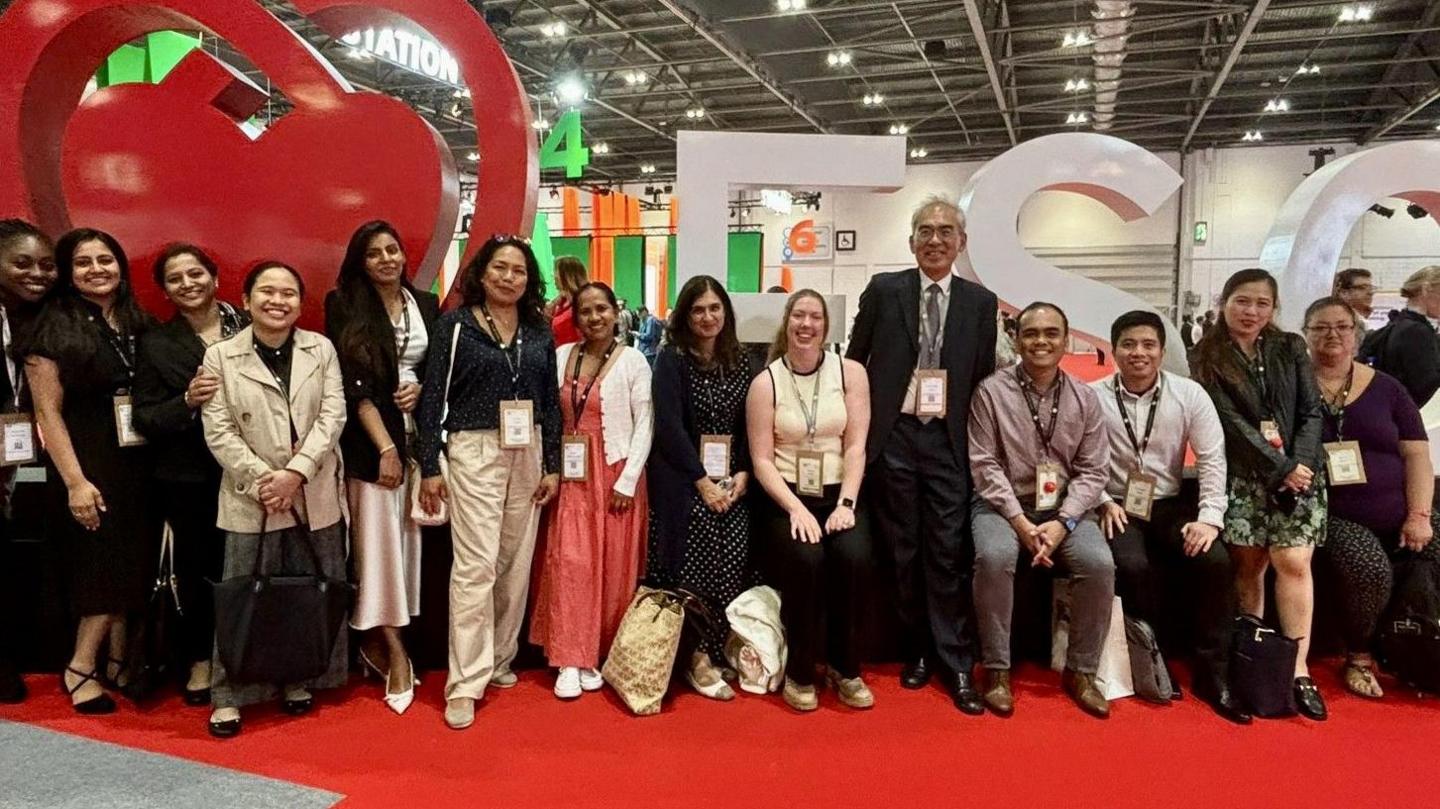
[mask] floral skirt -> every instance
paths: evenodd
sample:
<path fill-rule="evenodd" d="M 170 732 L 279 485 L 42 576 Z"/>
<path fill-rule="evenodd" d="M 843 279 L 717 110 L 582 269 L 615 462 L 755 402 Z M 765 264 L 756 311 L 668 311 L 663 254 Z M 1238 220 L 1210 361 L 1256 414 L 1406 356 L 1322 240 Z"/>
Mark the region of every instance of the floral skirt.
<path fill-rule="evenodd" d="M 1264 481 L 1247 476 L 1232 475 L 1227 484 L 1228 508 L 1226 513 L 1223 539 L 1227 544 L 1242 547 L 1280 548 L 1301 547 L 1317 547 L 1324 544 L 1327 527 L 1327 504 L 1326 487 L 1323 470 L 1317 474 L 1310 493 L 1298 496 L 1297 507 L 1289 515 L 1272 505 Z"/>

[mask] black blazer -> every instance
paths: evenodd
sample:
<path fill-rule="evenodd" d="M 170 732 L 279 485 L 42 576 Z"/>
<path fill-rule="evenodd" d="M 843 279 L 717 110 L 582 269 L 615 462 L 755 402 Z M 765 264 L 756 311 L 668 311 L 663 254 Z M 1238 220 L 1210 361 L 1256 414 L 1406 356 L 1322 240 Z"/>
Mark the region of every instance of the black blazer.
<path fill-rule="evenodd" d="M 865 365 L 871 392 L 871 419 L 867 443 L 867 461 L 873 463 L 880 457 L 898 416 L 919 355 L 919 332 L 921 285 L 921 270 L 911 269 L 874 275 L 861 295 L 846 356 Z M 956 463 L 965 471 L 969 468 L 967 426 L 972 390 L 995 369 L 997 297 L 986 288 L 957 276 L 952 279 L 940 363 L 947 372 L 947 426 Z"/>
<path fill-rule="evenodd" d="M 1397 378 L 1405 387 L 1418 407 L 1423 407 L 1440 389 L 1440 337 L 1423 314 L 1410 310 L 1404 310 L 1399 313 L 1393 322 L 1367 338 L 1360 351 L 1361 360 Z"/>
<path fill-rule="evenodd" d="M 1205 386 L 1216 406 L 1225 437 L 1227 461 L 1231 475 L 1238 472 L 1259 476 L 1273 492 L 1296 466 L 1302 463 L 1315 472 L 1321 472 L 1322 454 L 1322 421 L 1321 400 L 1304 340 L 1299 335 L 1275 331 L 1266 335 L 1261 347 L 1265 368 L 1265 381 L 1269 394 L 1268 406 L 1262 399 L 1260 389 L 1249 374 L 1242 373 L 1238 383 L 1219 378 L 1206 380 Z M 1259 425 L 1263 419 L 1275 419 L 1283 441 L 1283 450 L 1272 447 L 1261 433 Z M 1213 334 L 1207 339 L 1229 339 L 1225 334 Z"/>
<path fill-rule="evenodd" d="M 185 318 L 177 313 L 170 321 L 145 333 L 139 340 L 133 394 L 135 428 L 146 437 L 151 449 L 152 475 L 158 480 L 196 483 L 220 480 L 220 469 L 205 443 L 199 408 L 192 409 L 184 403 L 184 393 L 202 363 L 206 347 Z M 249 314 L 232 307 L 229 314 L 240 328 L 249 323 Z"/>
<path fill-rule="evenodd" d="M 344 379 L 347 408 L 347 419 L 339 444 L 347 477 L 375 483 L 379 475 L 379 455 L 358 415 L 359 404 L 368 399 L 374 404 L 390 437 L 402 459 L 409 457 L 403 415 L 394 401 L 393 394 L 398 386 L 398 359 L 393 341 L 382 347 L 390 360 L 382 377 L 377 379 L 347 361 L 340 344 L 339 335 L 346 323 L 345 316 L 335 304 L 336 292 L 331 290 L 324 301 L 325 333 L 335 345 Z M 429 292 L 412 289 L 425 329 L 431 340 L 430 349 L 434 348 L 433 326 L 439 315 L 439 301 L 437 296 Z M 425 380 L 425 362 L 416 371 L 421 380 Z"/>

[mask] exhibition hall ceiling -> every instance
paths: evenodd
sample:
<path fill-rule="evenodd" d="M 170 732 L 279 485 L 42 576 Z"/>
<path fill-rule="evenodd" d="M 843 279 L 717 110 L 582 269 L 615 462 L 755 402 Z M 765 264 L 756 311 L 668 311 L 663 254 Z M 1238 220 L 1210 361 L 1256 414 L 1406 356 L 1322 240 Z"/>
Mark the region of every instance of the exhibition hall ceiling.
<path fill-rule="evenodd" d="M 881 135 L 904 132 L 913 163 L 989 158 L 1026 139 L 1064 131 L 1104 131 L 1157 151 L 1236 146 L 1250 143 L 1367 142 L 1436 136 L 1440 115 L 1440 0 L 1377 0 L 1360 3 L 1255 0 L 1216 2 L 1182 0 L 1058 2 L 1051 0 L 472 0 L 512 58 L 538 120 L 557 120 L 557 85 L 579 81 L 586 144 L 609 147 L 592 156 L 585 178 L 600 183 L 664 178 L 674 171 L 674 132 L 681 129 Z M 445 135 L 462 166 L 475 147 L 471 104 L 444 81 L 366 54 L 318 29 L 284 0 L 261 2 L 319 49 L 355 84 L 403 97 Z M 221 42 L 205 46 L 243 68 L 245 60 Z M 477 114 L 484 116 L 484 88 L 472 88 Z M 269 112 L 284 113 L 283 100 Z"/>

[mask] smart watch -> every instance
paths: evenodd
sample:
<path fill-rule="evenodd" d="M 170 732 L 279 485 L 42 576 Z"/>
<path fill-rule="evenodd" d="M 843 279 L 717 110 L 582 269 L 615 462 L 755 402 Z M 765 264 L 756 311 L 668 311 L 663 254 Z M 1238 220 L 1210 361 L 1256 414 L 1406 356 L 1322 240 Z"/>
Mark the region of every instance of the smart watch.
<path fill-rule="evenodd" d="M 1061 520 L 1063 526 L 1068 534 L 1073 532 L 1078 523 L 1077 519 L 1073 517 L 1066 517 Z"/>
<path fill-rule="evenodd" d="M 850 509 L 854 510 L 855 505 L 855 501 L 851 498 L 846 497 L 842 497 L 839 501 L 839 505 Z"/>

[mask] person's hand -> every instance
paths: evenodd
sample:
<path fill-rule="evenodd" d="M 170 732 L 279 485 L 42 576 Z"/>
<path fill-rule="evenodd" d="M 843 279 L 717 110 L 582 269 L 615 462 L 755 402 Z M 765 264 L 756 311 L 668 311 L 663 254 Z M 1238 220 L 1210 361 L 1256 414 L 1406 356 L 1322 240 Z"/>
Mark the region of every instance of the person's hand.
<path fill-rule="evenodd" d="M 1025 517 L 1022 513 L 1010 519 L 1009 522 L 1016 535 L 1017 540 L 1026 551 L 1033 555 L 1038 553 L 1039 548 L 1034 535 L 1036 526 Z"/>
<path fill-rule="evenodd" d="M 1054 563 L 1051 555 L 1066 537 L 1068 533 L 1062 523 L 1057 520 L 1050 520 L 1034 528 L 1033 534 L 1038 550 L 1032 560 L 1032 566 L 1053 567 Z"/>
<path fill-rule="evenodd" d="M 1297 493 L 1301 493 L 1309 489 L 1313 481 L 1314 475 L 1313 471 L 1303 464 L 1300 464 L 1286 476 L 1282 484 L 1286 488 Z"/>
<path fill-rule="evenodd" d="M 609 511 L 613 514 L 624 514 L 630 511 L 633 506 L 633 497 L 612 490 L 609 505 Z"/>
<path fill-rule="evenodd" d="M 76 521 L 89 531 L 98 530 L 100 523 L 100 514 L 107 510 L 104 500 L 99 490 L 87 480 L 82 480 L 79 484 L 68 488 L 68 503 L 70 512 Z"/>
<path fill-rule="evenodd" d="M 1219 529 L 1214 526 L 1199 522 L 1189 522 L 1182 527 L 1183 548 L 1184 554 L 1188 557 L 1196 557 L 1208 552 L 1218 535 Z"/>
<path fill-rule="evenodd" d="M 397 448 L 392 445 L 379 455 L 379 469 L 376 484 L 388 489 L 393 489 L 399 486 L 403 480 L 403 463 L 400 458 Z"/>
<path fill-rule="evenodd" d="M 702 477 L 694 483 L 707 508 L 716 513 L 723 513 L 728 510 L 732 502 L 726 491 L 708 477 Z"/>
<path fill-rule="evenodd" d="M 189 383 L 183 395 L 183 400 L 187 407 L 193 410 L 202 406 L 212 398 L 218 390 L 221 379 L 201 366 Z"/>
<path fill-rule="evenodd" d="M 401 413 L 412 413 L 419 402 L 422 386 L 417 383 L 404 383 L 399 386 L 394 394 L 394 401 Z"/>
<path fill-rule="evenodd" d="M 289 510 L 293 505 L 295 497 L 305 482 L 299 473 L 286 469 L 266 472 L 259 480 L 260 501 L 269 513 L 281 513 Z"/>
<path fill-rule="evenodd" d="M 1429 515 L 1412 512 L 1407 517 L 1401 528 L 1400 544 L 1402 549 L 1408 549 L 1419 553 L 1433 540 L 1433 531 Z"/>
<path fill-rule="evenodd" d="M 811 544 L 820 542 L 822 535 L 821 527 L 815 517 L 805 507 L 799 507 L 790 513 L 790 531 L 792 539 Z"/>
<path fill-rule="evenodd" d="M 743 497 L 748 489 L 749 473 L 745 472 L 737 472 L 732 478 L 732 486 L 728 494 L 729 505 L 732 505 Z"/>
<path fill-rule="evenodd" d="M 856 518 L 853 509 L 844 505 L 837 505 L 827 519 L 825 526 L 825 533 L 830 534 L 838 533 L 854 527 Z"/>
<path fill-rule="evenodd" d="M 542 477 L 536 489 L 532 499 L 536 506 L 542 507 L 548 504 L 558 492 L 559 482 L 559 473 L 551 473 Z"/>
<path fill-rule="evenodd" d="M 1099 508 L 1100 524 L 1106 538 L 1110 540 L 1125 530 L 1128 524 L 1128 515 L 1120 505 L 1112 501 L 1102 502 Z"/>
<path fill-rule="evenodd" d="M 442 475 L 437 475 L 422 478 L 419 498 L 422 510 L 427 514 L 433 515 L 438 513 L 442 504 L 449 499 L 448 488 Z"/>

